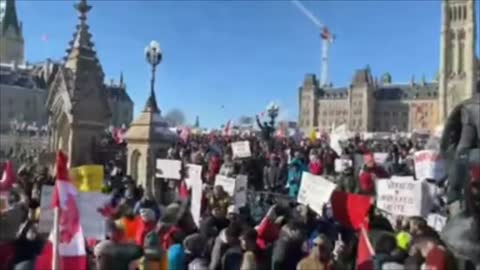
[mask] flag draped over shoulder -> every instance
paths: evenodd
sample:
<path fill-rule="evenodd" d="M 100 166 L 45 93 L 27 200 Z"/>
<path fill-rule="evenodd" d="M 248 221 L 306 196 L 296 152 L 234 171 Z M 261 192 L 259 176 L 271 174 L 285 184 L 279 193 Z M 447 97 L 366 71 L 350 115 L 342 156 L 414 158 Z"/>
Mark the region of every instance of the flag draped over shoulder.
<path fill-rule="evenodd" d="M 85 244 L 85 240 L 80 221 L 80 214 L 76 200 L 77 191 L 74 185 L 69 181 L 69 177 L 67 165 L 67 158 L 62 152 L 58 152 L 56 160 L 56 182 L 52 197 L 52 207 L 59 210 L 58 225 L 58 236 L 56 237 L 52 231 L 47 242 L 44 247 L 41 254 L 37 258 L 35 265 L 35 270 L 46 270 L 53 269 L 54 245 L 55 238 L 58 238 L 58 269 L 63 270 L 75 269 L 76 270 L 87 270 L 87 260 Z"/>

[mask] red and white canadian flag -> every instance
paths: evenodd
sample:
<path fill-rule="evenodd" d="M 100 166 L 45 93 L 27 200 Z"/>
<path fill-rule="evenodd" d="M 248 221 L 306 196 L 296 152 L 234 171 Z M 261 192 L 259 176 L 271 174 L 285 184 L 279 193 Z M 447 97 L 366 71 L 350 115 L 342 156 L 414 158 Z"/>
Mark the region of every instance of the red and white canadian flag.
<path fill-rule="evenodd" d="M 58 223 L 58 232 L 52 231 L 49 238 L 36 262 L 35 267 L 36 270 L 44 270 L 53 269 L 66 270 L 70 269 L 83 270 L 87 270 L 87 259 L 85 241 L 80 221 L 80 213 L 78 208 L 76 199 L 77 191 L 74 185 L 69 180 L 67 164 L 68 162 L 67 158 L 61 151 L 57 153 L 56 162 L 56 179 L 55 186 L 52 197 L 52 206 L 58 213 L 58 219 L 53 221 Z M 54 267 L 54 258 L 56 254 L 58 259 L 58 264 Z M 57 246 L 57 250 L 53 250 L 55 246 Z"/>

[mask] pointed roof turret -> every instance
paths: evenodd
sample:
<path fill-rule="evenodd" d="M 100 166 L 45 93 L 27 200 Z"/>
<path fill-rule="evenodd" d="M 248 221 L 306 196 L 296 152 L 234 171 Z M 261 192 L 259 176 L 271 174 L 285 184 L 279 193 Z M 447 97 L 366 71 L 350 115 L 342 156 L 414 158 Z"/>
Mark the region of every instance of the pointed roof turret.
<path fill-rule="evenodd" d="M 1 24 L 1 34 L 5 34 L 9 28 L 10 27 L 12 27 L 16 34 L 20 36 L 21 34 L 21 26 L 18 20 L 16 9 L 15 0 L 6 0 L 5 5 L 5 10 L 0 22 Z"/>
<path fill-rule="evenodd" d="M 92 36 L 89 32 L 89 27 L 87 24 L 87 13 L 91 10 L 91 6 L 87 4 L 87 0 L 81 0 L 76 4 L 74 6 L 78 13 L 79 22 L 76 27 L 76 32 L 74 33 L 72 41 L 69 42 L 70 47 L 66 50 L 67 54 L 65 58 L 65 66 L 71 69 L 75 74 L 79 66 L 80 61 L 87 65 L 89 70 L 101 76 L 102 80 L 104 76 L 103 71 L 98 59 L 94 48 L 94 44 L 91 40 Z"/>

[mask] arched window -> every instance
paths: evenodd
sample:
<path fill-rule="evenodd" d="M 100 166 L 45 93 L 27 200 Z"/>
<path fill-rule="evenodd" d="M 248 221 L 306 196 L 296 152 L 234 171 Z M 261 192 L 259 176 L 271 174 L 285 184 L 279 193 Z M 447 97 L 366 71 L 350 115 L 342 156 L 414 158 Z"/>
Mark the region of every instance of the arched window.
<path fill-rule="evenodd" d="M 466 6 L 463 6 L 462 9 L 463 17 L 462 15 L 463 20 L 466 20 L 467 18 L 467 10 Z"/>

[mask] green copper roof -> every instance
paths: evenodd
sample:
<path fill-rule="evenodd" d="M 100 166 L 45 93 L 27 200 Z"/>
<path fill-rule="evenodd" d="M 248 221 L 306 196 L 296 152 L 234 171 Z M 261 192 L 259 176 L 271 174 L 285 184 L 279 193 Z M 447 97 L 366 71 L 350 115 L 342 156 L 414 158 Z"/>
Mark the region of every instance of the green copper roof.
<path fill-rule="evenodd" d="M 6 2 L 5 12 L 2 23 L 2 33 L 6 32 L 9 26 L 12 26 L 15 31 L 16 35 L 21 35 L 21 33 L 19 23 L 17 16 L 15 4 L 15 0 L 5 0 Z"/>

